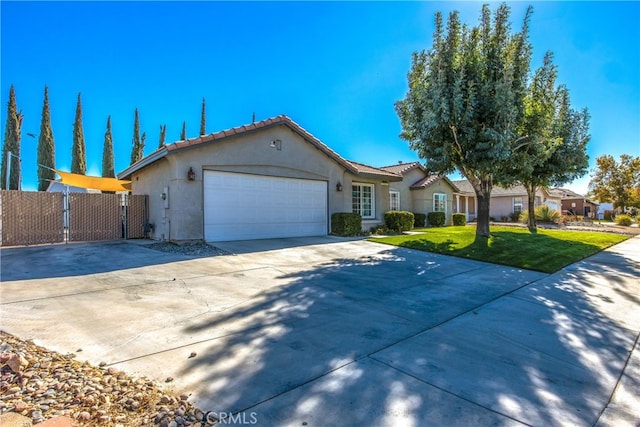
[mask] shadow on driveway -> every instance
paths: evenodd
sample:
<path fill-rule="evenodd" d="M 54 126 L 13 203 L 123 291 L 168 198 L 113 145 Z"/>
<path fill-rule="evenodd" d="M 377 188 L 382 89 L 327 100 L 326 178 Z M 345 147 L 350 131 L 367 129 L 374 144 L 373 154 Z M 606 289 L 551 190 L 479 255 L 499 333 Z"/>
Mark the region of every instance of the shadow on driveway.
<path fill-rule="evenodd" d="M 520 422 L 536 425 L 594 425 L 611 396 L 637 336 L 637 326 L 628 322 L 637 305 L 636 275 L 609 282 L 586 265 L 561 274 L 551 275 L 526 287 L 527 281 L 518 283 L 527 272 L 504 268 L 486 277 L 475 270 L 445 279 L 430 279 L 428 275 L 416 286 L 415 276 L 424 273 L 414 268 L 390 270 L 386 267 L 394 260 L 344 259 L 293 275 L 294 283 L 265 293 L 251 304 L 184 327 L 184 333 L 188 335 L 243 321 L 245 328 L 201 345 L 198 357 L 188 361 L 181 374 L 208 372 L 197 394 L 214 412 L 240 412 L 257 417 L 260 425 L 452 425 L 482 425 Z M 616 262 L 623 265 L 633 261 L 617 256 Z M 404 252 L 391 250 L 399 262 Z"/>

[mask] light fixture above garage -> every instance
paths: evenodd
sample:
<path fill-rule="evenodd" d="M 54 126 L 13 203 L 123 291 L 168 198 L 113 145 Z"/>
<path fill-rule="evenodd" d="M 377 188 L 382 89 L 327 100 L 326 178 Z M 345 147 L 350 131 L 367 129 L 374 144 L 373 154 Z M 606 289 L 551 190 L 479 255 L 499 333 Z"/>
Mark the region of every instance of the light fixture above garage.
<path fill-rule="evenodd" d="M 343 189 L 343 187 L 340 181 L 338 181 L 336 185 L 336 190 L 337 192 L 341 192 Z"/>
<path fill-rule="evenodd" d="M 194 171 L 191 166 L 188 172 L 187 177 L 189 181 L 195 181 L 196 177 L 195 171 Z"/>

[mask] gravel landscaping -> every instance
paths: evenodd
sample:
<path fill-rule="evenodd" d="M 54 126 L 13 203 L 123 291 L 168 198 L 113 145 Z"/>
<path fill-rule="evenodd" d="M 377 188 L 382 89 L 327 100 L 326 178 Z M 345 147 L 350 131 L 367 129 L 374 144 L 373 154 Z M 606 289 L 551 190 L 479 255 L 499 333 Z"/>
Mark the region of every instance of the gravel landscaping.
<path fill-rule="evenodd" d="M 229 253 L 223 250 L 203 242 L 199 241 L 197 242 L 191 242 L 178 244 L 170 242 L 159 242 L 146 245 L 144 247 L 164 252 L 174 253 L 191 256 L 206 257 L 222 255 L 228 255 Z"/>
<path fill-rule="evenodd" d="M 128 426 L 179 426 L 202 425 L 203 413 L 188 402 L 188 394 L 177 395 L 146 378 L 135 378 L 113 367 L 104 366 L 98 367 L 76 360 L 76 354 L 62 355 L 11 335 L 0 330 L 0 415 L 12 411 L 31 418 L 35 424 L 56 416 L 68 416 L 81 425 Z"/>

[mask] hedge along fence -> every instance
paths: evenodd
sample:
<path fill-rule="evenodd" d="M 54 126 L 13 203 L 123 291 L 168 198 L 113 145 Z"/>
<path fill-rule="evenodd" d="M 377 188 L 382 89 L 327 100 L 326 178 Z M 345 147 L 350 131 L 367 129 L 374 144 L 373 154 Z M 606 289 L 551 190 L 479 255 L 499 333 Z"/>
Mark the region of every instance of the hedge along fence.
<path fill-rule="evenodd" d="M 362 230 L 362 219 L 360 214 L 348 212 L 338 212 L 331 215 L 331 232 L 333 235 L 346 237 L 347 236 L 355 236 L 361 234 Z"/>
<path fill-rule="evenodd" d="M 444 226 L 446 221 L 446 216 L 444 212 L 429 212 L 428 215 L 428 221 L 430 226 L 435 227 Z"/>
<path fill-rule="evenodd" d="M 404 211 L 389 211 L 384 214 L 384 218 L 386 227 L 390 230 L 401 232 L 407 231 L 412 229 L 414 225 L 414 214 L 410 212 Z"/>

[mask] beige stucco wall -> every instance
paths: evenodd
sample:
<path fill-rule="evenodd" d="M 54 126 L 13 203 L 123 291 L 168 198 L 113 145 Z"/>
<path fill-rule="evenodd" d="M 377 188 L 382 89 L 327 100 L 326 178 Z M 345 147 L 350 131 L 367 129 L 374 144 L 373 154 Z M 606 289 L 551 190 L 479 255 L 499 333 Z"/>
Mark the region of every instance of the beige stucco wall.
<path fill-rule="evenodd" d="M 413 208 L 412 212 L 429 214 L 428 213 L 433 211 L 433 197 L 434 193 L 443 193 L 446 197 L 446 225 L 451 225 L 453 210 L 454 197 L 452 188 L 442 179 L 424 189 L 416 189 L 411 191 L 412 195 Z"/>
<path fill-rule="evenodd" d="M 149 194 L 149 218 L 156 228 L 149 236 L 154 239 L 179 240 L 198 240 L 204 238 L 203 185 L 203 170 L 210 170 L 327 181 L 328 188 L 328 223 L 333 212 L 351 212 L 351 182 L 373 183 L 375 191 L 376 218 L 363 223 L 363 229 L 367 229 L 372 225 L 381 223 L 389 204 L 388 185 L 382 185 L 380 180 L 366 179 L 352 175 L 341 165 L 316 148 L 286 126 L 277 126 L 179 151 L 170 152 L 166 157 L 132 175 L 132 194 Z M 188 168 L 193 168 L 196 174 L 195 181 L 187 181 Z M 281 141 L 281 150 L 270 147 L 270 142 L 277 139 Z M 338 192 L 336 188 L 338 181 L 343 185 L 343 191 Z M 167 200 L 162 200 L 161 195 L 167 189 Z"/>
<path fill-rule="evenodd" d="M 398 191 L 400 194 L 400 210 L 412 212 L 416 212 L 414 209 L 413 192 L 409 187 L 424 177 L 424 172 L 418 168 L 408 171 L 403 177 L 402 182 L 394 182 L 390 183 L 390 190 Z M 387 210 L 390 208 L 387 204 Z"/>

